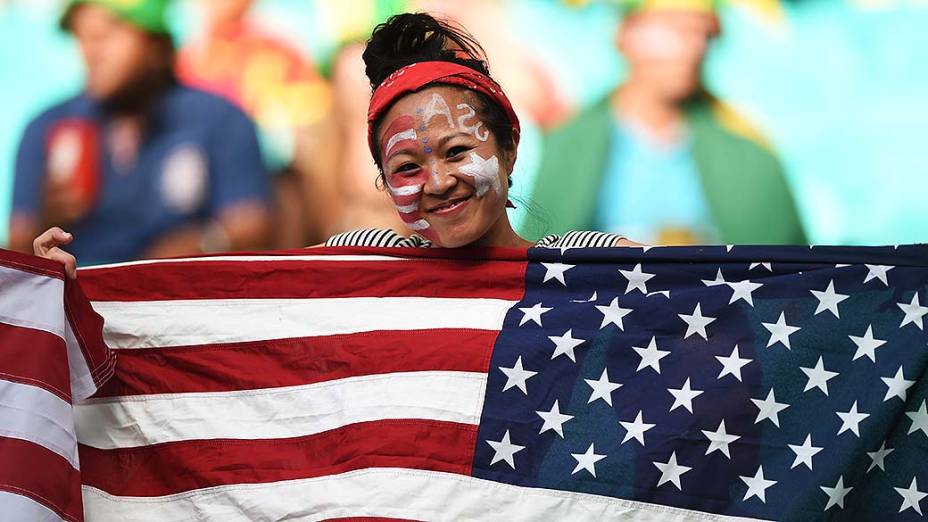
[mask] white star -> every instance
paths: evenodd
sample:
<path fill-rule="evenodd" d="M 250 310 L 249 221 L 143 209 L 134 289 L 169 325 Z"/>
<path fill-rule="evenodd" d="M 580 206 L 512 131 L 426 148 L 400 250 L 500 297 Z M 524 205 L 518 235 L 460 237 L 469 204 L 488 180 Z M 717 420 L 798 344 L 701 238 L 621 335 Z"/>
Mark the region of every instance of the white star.
<path fill-rule="evenodd" d="M 814 368 L 800 367 L 800 370 L 804 372 L 808 379 L 805 387 L 804 392 L 814 388 L 820 389 L 827 397 L 828 393 L 827 381 L 840 374 L 839 373 L 826 370 L 823 365 L 823 359 L 820 355 L 818 361 Z"/>
<path fill-rule="evenodd" d="M 549 430 L 553 430 L 563 438 L 564 436 L 562 426 L 565 422 L 574 418 L 574 417 L 570 415 L 562 414 L 559 409 L 559 404 L 556 399 L 551 410 L 547 412 L 543 411 L 535 411 L 544 421 L 544 422 L 539 434 Z"/>
<path fill-rule="evenodd" d="M 546 273 L 543 280 L 543 283 L 553 279 L 559 281 L 562 285 L 566 286 L 566 281 L 564 275 L 566 271 L 574 267 L 576 265 L 572 265 L 560 263 L 541 263 L 546 270 Z"/>
<path fill-rule="evenodd" d="M 914 380 L 905 380 L 902 367 L 900 365 L 894 377 L 882 377 L 881 380 L 887 385 L 888 389 L 884 398 L 883 402 L 890 400 L 891 398 L 898 397 L 904 402 L 906 401 L 907 391 L 915 382 Z"/>
<path fill-rule="evenodd" d="M 854 487 L 845 487 L 843 481 L 843 475 L 838 480 L 834 487 L 820 486 L 821 490 L 827 494 L 829 498 L 826 506 L 823 511 L 826 511 L 836 504 L 842 510 L 844 507 L 844 498 Z"/>
<path fill-rule="evenodd" d="M 495 441 L 487 440 L 487 443 L 494 449 L 494 455 L 490 464 L 492 465 L 502 460 L 509 464 L 512 469 L 515 470 L 514 455 L 525 448 L 524 446 L 515 445 L 511 443 L 509 431 L 508 429 L 500 441 Z"/>
<path fill-rule="evenodd" d="M 920 505 L 920 501 L 928 495 L 928 492 L 922 492 L 917 489 L 917 479 L 913 476 L 912 482 L 908 488 L 901 488 L 895 487 L 894 489 L 903 497 L 903 501 L 899 510 L 900 513 L 910 508 L 916 511 L 918 514 L 923 516 Z"/>
<path fill-rule="evenodd" d="M 683 339 L 685 339 L 694 334 L 697 333 L 707 341 L 706 325 L 707 326 L 717 319 L 713 317 L 703 317 L 701 310 L 701 305 L 697 303 L 692 315 L 682 314 L 677 314 L 687 325 L 687 329 Z"/>
<path fill-rule="evenodd" d="M 868 473 L 875 467 L 879 467 L 880 470 L 885 471 L 884 462 L 885 458 L 892 452 L 894 451 L 894 448 L 886 448 L 885 446 L 886 442 L 884 440 L 879 450 L 875 452 L 867 452 L 867 455 L 873 460 L 867 471 Z"/>
<path fill-rule="evenodd" d="M 766 490 L 777 483 L 777 481 L 768 480 L 764 476 L 762 466 L 759 466 L 755 476 L 738 476 L 744 483 L 748 485 L 748 489 L 743 499 L 745 501 L 754 496 L 758 497 L 762 502 L 766 503 L 765 494 Z"/>
<path fill-rule="evenodd" d="M 637 264 L 632 271 L 619 269 L 619 272 L 629 281 L 625 293 L 628 294 L 633 290 L 637 289 L 644 294 L 648 293 L 646 282 L 655 276 L 655 274 L 644 273 L 641 268 L 641 264 Z"/>
<path fill-rule="evenodd" d="M 849 430 L 859 437 L 859 424 L 865 419 L 870 416 L 870 414 L 859 412 L 857 408 L 857 401 L 855 401 L 848 412 L 835 412 L 842 420 L 842 425 L 838 432 L 838 435 Z"/>
<path fill-rule="evenodd" d="M 928 437 L 928 410 L 926 410 L 926 404 L 928 401 L 924 400 L 923 401 L 919 410 L 910 412 L 906 412 L 906 415 L 913 421 L 907 434 L 910 434 L 920 430 Z"/>
<path fill-rule="evenodd" d="M 885 344 L 885 340 L 874 339 L 871 324 L 868 328 L 863 337 L 849 336 L 849 337 L 857 346 L 857 350 L 853 357 L 853 361 L 865 355 L 870 358 L 872 362 L 875 362 L 875 350 Z"/>
<path fill-rule="evenodd" d="M 824 291 L 810 290 L 810 292 L 820 301 L 813 315 L 817 315 L 826 310 L 831 312 L 836 318 L 840 318 L 838 305 L 850 296 L 836 293 L 834 289 L 834 281 L 832 280 Z"/>
<path fill-rule="evenodd" d="M 729 444 L 742 437 L 741 436 L 726 433 L 725 420 L 722 420 L 719 427 L 716 431 L 701 430 L 704 435 L 709 439 L 710 443 L 706 453 L 708 455 L 716 450 L 721 451 L 724 455 L 730 459 Z"/>
<path fill-rule="evenodd" d="M 789 469 L 793 469 L 801 464 L 805 465 L 811 470 L 813 469 L 812 460 L 813 456 L 822 451 L 823 447 L 816 447 L 811 445 L 811 436 L 809 433 L 802 445 L 787 445 L 796 455 L 795 460 Z"/>
<path fill-rule="evenodd" d="M 722 285 L 726 283 L 720 269 L 718 269 L 716 279 L 714 280 L 701 280 L 705 285 L 709 287 Z"/>
<path fill-rule="evenodd" d="M 723 367 L 719 374 L 718 379 L 720 379 L 727 374 L 733 375 L 740 381 L 742 381 L 741 368 L 752 361 L 752 359 L 744 358 L 740 358 L 739 353 L 739 349 L 737 345 L 735 345 L 731 355 L 727 357 L 719 356 L 715 356 L 718 361 L 723 365 Z"/>
<path fill-rule="evenodd" d="M 773 388 L 771 389 L 766 398 L 762 400 L 758 399 L 750 399 L 759 409 L 755 424 L 759 423 L 766 419 L 770 419 L 773 424 L 779 427 L 778 413 L 783 410 L 789 407 L 789 404 L 776 402 Z"/>
<path fill-rule="evenodd" d="M 561 355 L 567 355 L 572 361 L 576 362 L 574 349 L 584 342 L 585 340 L 572 337 L 572 329 L 568 329 L 562 336 L 547 336 L 555 344 L 555 348 L 551 358 L 552 360 Z"/>
<path fill-rule="evenodd" d="M 674 402 L 669 411 L 672 411 L 678 407 L 683 406 L 691 413 L 693 413 L 692 404 L 692 400 L 703 393 L 703 390 L 694 390 L 690 388 L 690 379 L 687 378 L 682 388 L 678 389 L 667 389 L 674 397 Z"/>
<path fill-rule="evenodd" d="M 923 319 L 926 314 L 928 314 L 928 307 L 922 306 L 920 305 L 918 293 L 916 291 L 910 303 L 896 303 L 902 309 L 905 314 L 900 327 L 903 327 L 910 323 L 914 324 L 916 326 L 921 330 L 925 329 Z"/>
<path fill-rule="evenodd" d="M 553 309 L 551 308 L 543 307 L 540 302 L 528 308 L 520 308 L 518 309 L 524 313 L 523 317 L 520 321 L 519 326 L 523 325 L 529 321 L 535 322 L 538 326 L 542 326 L 542 314 L 543 314 Z"/>
<path fill-rule="evenodd" d="M 604 328 L 609 324 L 615 324 L 620 330 L 624 331 L 624 327 L 623 318 L 632 312 L 632 309 L 626 309 L 618 306 L 618 299 L 614 298 L 609 306 L 595 305 L 595 308 L 601 312 L 604 315 L 600 329 Z"/>
<path fill-rule="evenodd" d="M 756 267 L 761 266 L 767 270 L 768 271 L 772 272 L 772 267 L 770 262 L 756 262 L 750 264 L 749 270 L 754 270 Z"/>
<path fill-rule="evenodd" d="M 601 399 L 610 406 L 612 405 L 611 393 L 624 385 L 617 383 L 613 383 L 609 381 L 607 369 L 604 369 L 599 380 L 585 379 L 584 380 L 592 389 L 588 404 L 593 402 L 598 399 Z"/>
<path fill-rule="evenodd" d="M 570 454 L 577 460 L 577 464 L 572 473 L 572 475 L 581 470 L 587 470 L 594 478 L 596 477 L 595 468 L 595 463 L 607 457 L 604 455 L 595 454 L 594 445 L 592 442 L 591 444 L 586 452 L 582 454 Z"/>
<path fill-rule="evenodd" d="M 761 323 L 769 332 L 770 330 L 771 335 L 766 346 L 769 347 L 779 342 L 783 344 L 787 349 L 791 349 L 789 336 L 800 330 L 800 327 L 791 326 L 786 323 L 785 318 L 785 312 L 781 312 L 777 323 Z"/>
<path fill-rule="evenodd" d="M 740 299 L 745 300 L 749 305 L 754 306 L 753 301 L 752 293 L 763 285 L 760 283 L 754 283 L 748 280 L 744 281 L 736 282 L 726 282 L 725 284 L 729 286 L 733 291 L 729 304 L 734 303 Z"/>
<path fill-rule="evenodd" d="M 864 284 L 874 279 L 879 279 L 884 285 L 888 286 L 888 281 L 887 272 L 895 267 L 890 266 L 879 265 L 865 265 L 869 271 L 864 281 Z"/>
<path fill-rule="evenodd" d="M 636 371 L 640 371 L 646 367 L 651 367 L 660 375 L 660 360 L 670 354 L 670 351 L 659 350 L 656 344 L 656 338 L 653 336 L 647 348 L 637 347 L 633 347 L 633 348 L 641 358 L 641 360 Z"/>
<path fill-rule="evenodd" d="M 730 245 L 726 245 L 726 251 L 730 253 L 732 249 L 733 249 L 735 245 L 734 245 L 728 244 Z"/>
<path fill-rule="evenodd" d="M 537 372 L 524 370 L 522 363 L 521 356 L 519 356 L 515 364 L 512 368 L 500 367 L 499 368 L 507 377 L 507 381 L 503 389 L 504 392 L 513 387 L 518 387 L 526 396 L 527 394 L 526 380 L 537 374 Z"/>
<path fill-rule="evenodd" d="M 644 433 L 657 425 L 643 422 L 643 412 L 639 411 L 634 421 L 630 422 L 620 421 L 620 425 L 625 428 L 627 432 L 621 444 L 623 444 L 633 438 L 639 441 L 643 445 L 645 445 L 644 437 Z"/>
<path fill-rule="evenodd" d="M 656 487 L 659 487 L 667 482 L 671 482 L 676 486 L 678 490 L 682 491 L 680 480 L 681 475 L 692 469 L 691 467 L 683 466 L 678 464 L 676 459 L 675 450 L 666 463 L 656 462 L 652 462 L 661 472 L 661 476 Z"/>

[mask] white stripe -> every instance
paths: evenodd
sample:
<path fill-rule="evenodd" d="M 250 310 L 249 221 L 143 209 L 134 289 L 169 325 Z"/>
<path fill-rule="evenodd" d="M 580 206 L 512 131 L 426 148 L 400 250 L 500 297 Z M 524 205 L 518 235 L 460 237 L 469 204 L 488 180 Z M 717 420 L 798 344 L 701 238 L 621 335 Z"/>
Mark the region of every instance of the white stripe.
<path fill-rule="evenodd" d="M 5 491 L 0 490 L 0 513 L 3 514 L 4 520 L 15 521 L 44 522 L 58 522 L 64 520 L 54 511 L 48 507 L 27 497 Z"/>
<path fill-rule="evenodd" d="M 419 210 L 419 206 L 416 202 L 416 204 L 404 205 L 395 205 L 398 212 L 403 213 L 410 213 L 415 212 Z"/>
<path fill-rule="evenodd" d="M 80 443 L 103 449 L 133 447 L 166 442 L 200 439 L 268 439 L 298 437 L 320 433 L 354 423 L 390 419 L 429 419 L 475 425 L 479 423 L 486 383 L 486 373 L 427 371 L 363 376 L 299 386 L 231 392 L 166 394 L 91 400 L 74 408 Z"/>
<path fill-rule="evenodd" d="M 417 135 L 414 129 L 408 129 L 408 130 L 397 133 L 390 137 L 384 150 L 388 153 L 396 143 L 406 140 L 417 140 Z"/>
<path fill-rule="evenodd" d="M 713 514 L 659 505 L 587 494 L 511 485 L 455 474 L 396 468 L 373 468 L 322 477 L 260 484 L 243 484 L 213 487 L 162 497 L 116 497 L 89 486 L 82 487 L 86 520 L 126 520 L 159 522 L 205 520 L 269 520 L 310 521 L 344 517 L 386 517 L 421 520 L 530 521 L 551 521 L 568 520 L 572 522 L 619 520 L 635 522 L 678 522 L 692 520 L 728 522 L 758 520 Z"/>
<path fill-rule="evenodd" d="M 429 223 L 422 219 L 416 221 L 411 223 L 406 223 L 407 227 L 412 230 L 423 230 L 429 228 Z"/>
<path fill-rule="evenodd" d="M 110 348 L 138 348 L 194 345 L 354 333 L 383 330 L 409 330 L 443 328 L 467 328 L 500 331 L 506 312 L 516 301 L 475 298 L 359 297 L 355 298 L 183 300 L 131 302 L 94 302 L 93 307 L 104 319 L 104 340 Z"/>
<path fill-rule="evenodd" d="M 71 398 L 73 402 L 82 401 L 97 391 L 97 385 L 93 378 L 85 355 L 76 337 L 69 321 L 65 322 L 65 339 L 67 350 L 67 356 L 69 368 L 71 392 Z"/>
<path fill-rule="evenodd" d="M 71 404 L 52 393 L 40 387 L 0 379 L 0 436 L 15 438 L 35 443 L 59 455 L 68 461 L 75 469 L 79 469 L 77 447 Z"/>
<path fill-rule="evenodd" d="M 420 193 L 422 189 L 422 185 L 409 185 L 397 187 L 392 187 L 394 186 L 387 184 L 388 188 L 394 196 L 408 196 Z"/>
<path fill-rule="evenodd" d="M 0 265 L 0 287 L 3 291 L 3 297 L 0 301 L 0 322 L 12 325 L 42 330 L 64 338 L 64 310 L 63 306 L 64 282 L 59 279 L 47 276 L 42 276 Z"/>
<path fill-rule="evenodd" d="M 372 255 L 304 255 L 300 256 L 246 255 L 241 256 L 223 256 L 165 259 L 155 259 L 126 262 L 80 267 L 79 272 L 108 268 L 112 268 L 169 263 L 198 262 L 208 263 L 213 262 L 246 262 L 273 261 L 277 262 L 298 261 L 398 261 L 407 260 L 407 258 L 390 256 Z"/>

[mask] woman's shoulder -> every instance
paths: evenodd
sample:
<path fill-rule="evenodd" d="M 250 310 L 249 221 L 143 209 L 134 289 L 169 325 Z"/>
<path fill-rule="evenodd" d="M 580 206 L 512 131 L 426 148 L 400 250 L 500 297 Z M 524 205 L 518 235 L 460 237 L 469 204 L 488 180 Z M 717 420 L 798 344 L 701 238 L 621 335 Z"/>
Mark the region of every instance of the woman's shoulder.
<path fill-rule="evenodd" d="M 355 246 L 378 247 L 420 247 L 427 248 L 431 246 L 431 242 L 417 235 L 413 235 L 409 237 L 405 237 L 390 229 L 380 228 L 367 228 L 342 233 L 334 235 L 324 242 L 324 246 Z"/>
<path fill-rule="evenodd" d="M 618 234 L 595 231 L 570 231 L 562 235 L 548 235 L 536 242 L 535 247 L 546 248 L 572 248 L 595 247 L 632 246 L 636 246 L 637 244 L 628 240 L 623 236 Z"/>

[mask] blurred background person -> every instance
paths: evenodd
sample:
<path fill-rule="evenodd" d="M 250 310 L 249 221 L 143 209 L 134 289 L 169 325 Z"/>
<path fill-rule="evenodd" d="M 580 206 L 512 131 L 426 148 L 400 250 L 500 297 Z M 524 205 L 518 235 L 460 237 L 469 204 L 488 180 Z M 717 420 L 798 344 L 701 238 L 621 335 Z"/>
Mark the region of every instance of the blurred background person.
<path fill-rule="evenodd" d="M 253 124 L 240 110 L 220 98 L 179 84 L 174 75 L 174 47 L 165 19 L 166 0 L 80 0 L 67 2 L 60 26 L 75 36 L 85 68 L 84 91 L 44 112 L 27 126 L 16 158 L 10 236 L 10 247 L 29 253 L 34 235 L 55 224 L 71 230 L 76 238 L 69 248 L 83 264 L 183 255 L 231 249 L 265 248 L 268 225 L 268 188 Z"/>
<path fill-rule="evenodd" d="M 191 85 L 219 95 L 236 104 L 254 119 L 258 128 L 263 157 L 269 173 L 274 194 L 273 220 L 274 224 L 270 246 L 276 248 L 297 248 L 327 237 L 325 226 L 326 216 L 318 204 L 326 187 L 313 185 L 321 178 L 317 170 L 322 166 L 314 157 L 322 152 L 317 145 L 324 131 L 322 123 L 332 104 L 330 88 L 310 58 L 256 19 L 254 12 L 255 0 L 197 0 L 193 3 L 200 22 L 179 54 L 177 72 L 181 80 Z"/>
<path fill-rule="evenodd" d="M 719 34 L 719 20 L 712 0 L 630 0 L 615 37 L 616 47 L 627 63 L 627 76 L 618 88 L 548 136 L 544 158 L 532 198 L 551 220 L 552 232 L 589 229 L 616 232 L 649 244 L 742 243 L 805 243 L 805 235 L 780 163 L 764 137 L 752 125 L 706 90 L 702 81 L 702 70 L 710 40 Z"/>

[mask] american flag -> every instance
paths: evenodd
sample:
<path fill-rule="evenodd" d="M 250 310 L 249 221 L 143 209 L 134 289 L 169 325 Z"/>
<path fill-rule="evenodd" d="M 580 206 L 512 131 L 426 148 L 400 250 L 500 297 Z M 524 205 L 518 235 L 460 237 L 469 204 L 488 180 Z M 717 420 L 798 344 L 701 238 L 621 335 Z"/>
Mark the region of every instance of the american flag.
<path fill-rule="evenodd" d="M 115 360 L 101 340 L 102 321 L 92 310 L 77 285 L 65 278 L 62 266 L 57 263 L 0 249 L 0 520 L 11 521 L 81 520 L 82 516 L 80 467 L 72 404 L 93 394 L 112 374 Z"/>
<path fill-rule="evenodd" d="M 133 263 L 81 270 L 79 281 L 105 322 L 104 339 L 119 357 L 115 375 L 96 395 L 75 407 L 85 514 L 88 520 L 308 520 L 361 517 L 425 520 L 920 520 L 928 507 L 928 334 L 928 246 L 870 248 L 721 246 L 690 248 L 558 249 L 459 251 L 341 248 Z"/>

